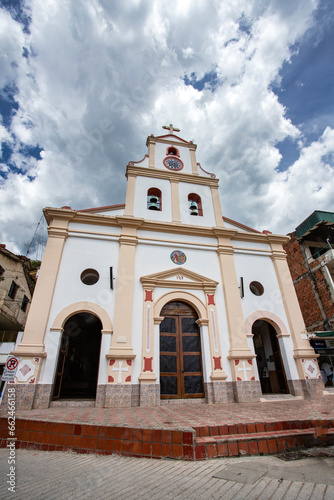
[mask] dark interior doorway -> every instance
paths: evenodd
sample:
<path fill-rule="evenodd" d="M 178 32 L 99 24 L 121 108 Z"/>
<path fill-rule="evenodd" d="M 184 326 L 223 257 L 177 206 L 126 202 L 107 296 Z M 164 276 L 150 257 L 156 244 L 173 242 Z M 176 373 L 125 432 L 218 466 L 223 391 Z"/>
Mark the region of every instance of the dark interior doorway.
<path fill-rule="evenodd" d="M 277 393 L 288 393 L 287 382 L 276 332 L 274 327 L 268 322 L 264 320 L 259 320 L 254 323 L 252 330 L 257 363 L 262 391 L 264 394 Z"/>
<path fill-rule="evenodd" d="M 100 350 L 102 325 L 100 320 L 95 316 L 89 313 L 79 313 L 68 319 L 64 326 L 59 354 L 53 394 L 53 399 L 94 399 L 96 395 Z"/>
<path fill-rule="evenodd" d="M 160 373 L 161 399 L 203 398 L 204 394 L 202 364 L 200 330 L 197 322 L 198 316 L 195 310 L 189 304 L 179 301 L 174 301 L 165 305 L 161 311 L 160 315 L 164 317 L 160 325 Z"/>

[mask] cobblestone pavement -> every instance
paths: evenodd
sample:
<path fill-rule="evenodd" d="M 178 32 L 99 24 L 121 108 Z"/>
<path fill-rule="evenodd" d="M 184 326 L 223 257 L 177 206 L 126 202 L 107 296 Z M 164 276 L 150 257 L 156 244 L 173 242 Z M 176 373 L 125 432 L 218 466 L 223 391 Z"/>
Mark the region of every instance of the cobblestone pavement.
<path fill-rule="evenodd" d="M 135 500 L 145 499 L 164 500 L 176 499 L 207 500 L 224 499 L 295 500 L 334 500 L 334 447 L 308 451 L 315 456 L 288 462 L 273 456 L 216 459 L 200 462 L 192 462 L 169 460 L 157 460 L 110 455 L 79 455 L 72 452 L 52 452 L 16 449 L 15 477 L 16 487 L 15 492 L 8 491 L 9 453 L 8 449 L 0 449 L 0 498 L 4 500 L 16 498 L 22 500 L 84 499 Z"/>

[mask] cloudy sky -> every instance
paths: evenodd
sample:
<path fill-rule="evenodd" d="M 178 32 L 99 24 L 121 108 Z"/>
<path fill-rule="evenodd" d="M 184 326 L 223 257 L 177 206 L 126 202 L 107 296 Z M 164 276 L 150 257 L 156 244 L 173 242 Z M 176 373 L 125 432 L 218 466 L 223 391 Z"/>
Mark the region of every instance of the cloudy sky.
<path fill-rule="evenodd" d="M 290 232 L 315 209 L 334 211 L 334 71 L 333 58 L 334 36 L 334 0 L 98 0 L 0 0 L 0 190 L 0 243 L 6 243 L 9 250 L 25 254 L 45 206 L 70 206 L 75 209 L 123 203 L 126 189 L 125 168 L 129 161 L 141 159 L 146 152 L 145 142 L 148 135 L 165 133 L 161 127 L 172 123 L 181 129 L 180 136 L 197 144 L 197 159 L 206 170 L 214 172 L 220 180 L 220 192 L 224 215 L 260 230 L 266 229 L 283 234 Z"/>

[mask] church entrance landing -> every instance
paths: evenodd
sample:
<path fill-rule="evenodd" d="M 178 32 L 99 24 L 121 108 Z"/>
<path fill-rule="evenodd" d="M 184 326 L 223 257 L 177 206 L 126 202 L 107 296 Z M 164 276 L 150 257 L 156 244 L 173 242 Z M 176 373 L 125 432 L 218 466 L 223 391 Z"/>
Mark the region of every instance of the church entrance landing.
<path fill-rule="evenodd" d="M 161 399 L 169 399 L 204 398 L 200 332 L 197 322 L 198 316 L 195 310 L 189 304 L 179 301 L 174 301 L 165 305 L 161 311 L 160 315 L 164 317 L 160 325 L 160 375 Z"/>
<path fill-rule="evenodd" d="M 97 381 L 101 340 L 101 333 L 102 325 L 99 319 L 95 316 L 89 313 L 80 313 L 69 318 L 65 324 L 60 347 L 57 369 L 53 393 L 53 400 L 64 400 L 95 399 L 96 395 Z"/>
<path fill-rule="evenodd" d="M 117 408 L 117 412 L 108 408 L 58 407 L 42 409 L 16 411 L 15 448 L 33 448 L 39 450 L 105 454 L 117 454 L 136 457 L 181 459 L 186 460 L 203 460 L 216 457 L 228 457 L 284 453 L 293 450 L 308 447 L 334 445 L 334 396 L 327 396 L 317 400 L 293 400 L 237 404 L 205 405 L 181 404 L 170 404 L 159 407 L 139 407 Z M 8 409 L 6 405 L 0 419 L 0 447 L 5 448 L 10 440 L 8 433 Z"/>

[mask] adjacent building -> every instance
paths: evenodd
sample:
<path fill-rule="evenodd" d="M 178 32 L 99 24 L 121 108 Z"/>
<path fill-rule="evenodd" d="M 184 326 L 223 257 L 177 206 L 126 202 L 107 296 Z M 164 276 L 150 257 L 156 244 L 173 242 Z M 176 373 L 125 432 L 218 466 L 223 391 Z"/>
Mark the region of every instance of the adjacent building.
<path fill-rule="evenodd" d="M 19 332 L 23 332 L 31 300 L 33 288 L 33 282 L 30 276 L 31 266 L 30 260 L 25 257 L 16 255 L 7 249 L 5 244 L 0 244 L 0 375 L 1 375 L 9 353 L 14 350 Z"/>
<path fill-rule="evenodd" d="M 321 368 L 325 362 L 332 366 L 334 365 L 334 213 L 316 210 L 305 219 L 290 236 L 291 237 L 284 247 L 287 253 L 288 262 L 298 299 L 311 343 L 319 357 L 318 361 Z M 326 385 L 332 385 L 331 381 L 327 380 L 326 373 L 322 372 Z"/>
<path fill-rule="evenodd" d="M 152 406 L 180 401 L 211 403 L 258 401 L 264 393 L 281 393 L 309 397 L 321 394 L 323 386 L 314 350 L 309 343 L 283 248 L 289 238 L 266 231 L 261 233 L 223 216 L 215 173 L 208 173 L 196 160 L 196 145 L 176 135 L 177 130 L 170 124 L 167 134 L 147 137 L 147 153 L 141 161 L 130 161 L 126 168 L 127 188 L 125 204 L 78 210 L 68 207 L 44 209 L 49 235 L 39 276 L 23 338 L 14 353 L 21 358 L 15 383 L 19 402 L 23 408 L 45 408 L 51 405 L 91 404 L 99 407 Z"/>

